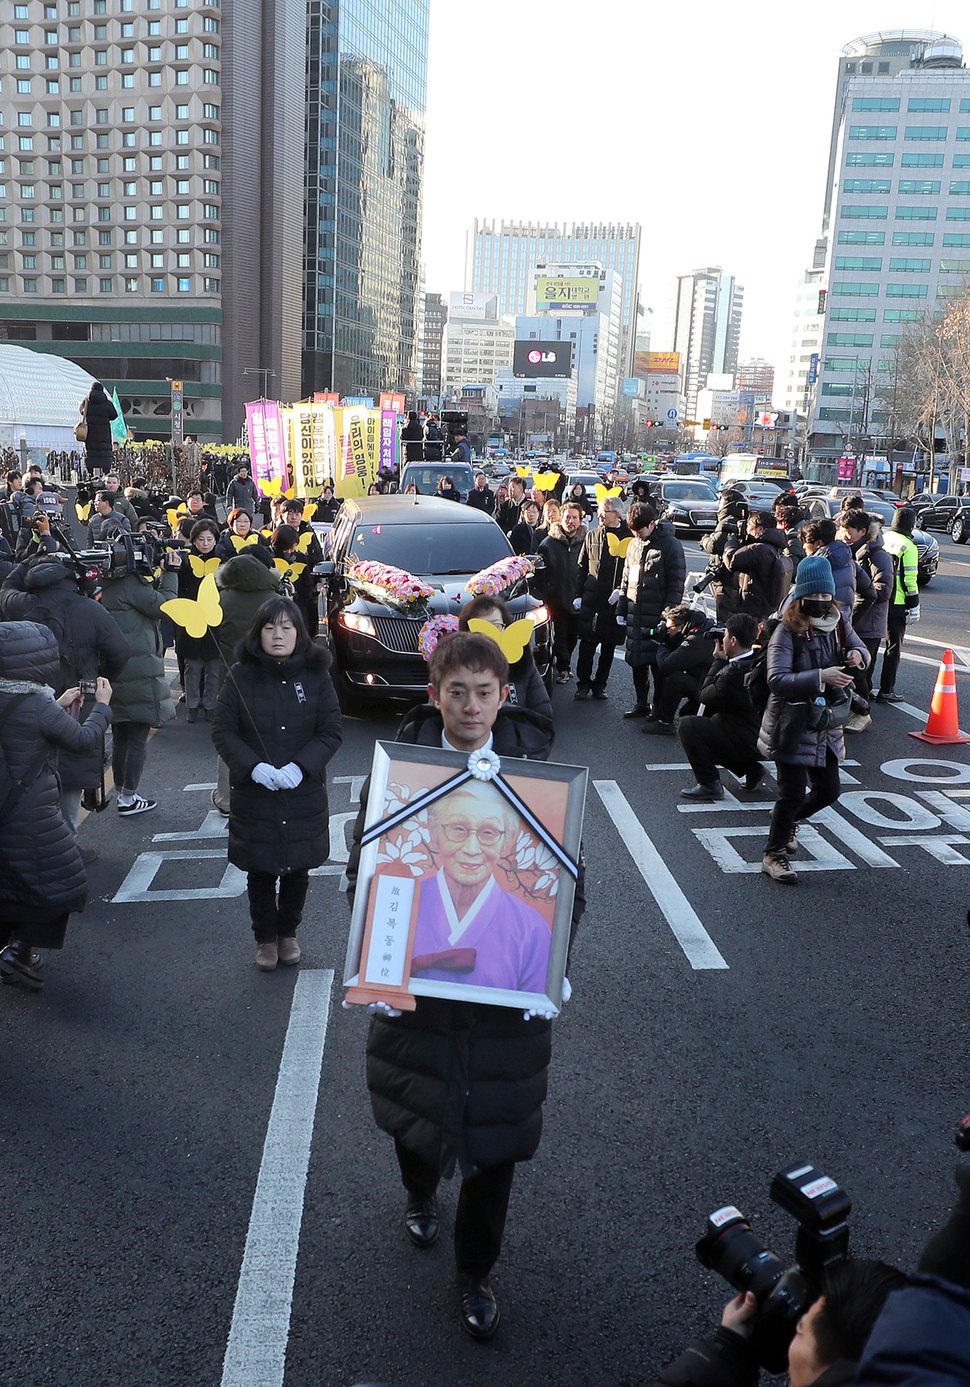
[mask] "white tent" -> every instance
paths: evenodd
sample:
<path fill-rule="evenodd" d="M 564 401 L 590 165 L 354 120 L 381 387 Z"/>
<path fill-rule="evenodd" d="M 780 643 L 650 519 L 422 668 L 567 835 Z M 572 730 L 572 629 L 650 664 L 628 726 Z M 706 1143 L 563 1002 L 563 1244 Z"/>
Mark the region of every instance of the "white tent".
<path fill-rule="evenodd" d="M 19 451 L 23 437 L 30 452 L 54 449 L 66 451 L 81 447 L 74 439 L 73 430 L 80 417 L 79 407 L 95 378 L 71 360 L 0 342 L 0 446 L 7 446 Z"/>

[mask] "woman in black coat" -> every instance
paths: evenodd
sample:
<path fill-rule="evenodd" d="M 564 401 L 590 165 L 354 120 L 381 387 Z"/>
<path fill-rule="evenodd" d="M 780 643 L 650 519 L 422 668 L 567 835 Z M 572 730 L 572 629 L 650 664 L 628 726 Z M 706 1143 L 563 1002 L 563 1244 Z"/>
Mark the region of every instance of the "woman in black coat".
<path fill-rule="evenodd" d="M 409 411 L 406 423 L 401 431 L 401 439 L 405 446 L 405 462 L 421 461 L 424 457 L 424 429 L 415 411 Z"/>
<path fill-rule="evenodd" d="M 81 407 L 87 426 L 87 436 L 85 440 L 86 463 L 89 475 L 110 471 L 113 465 L 111 422 L 117 418 L 117 410 L 100 382 L 95 381 Z"/>
<path fill-rule="evenodd" d="M 106 679 L 97 679 L 95 703 L 83 724 L 76 719 L 82 697 L 78 687 L 66 689 L 56 701 L 53 688 L 59 677 L 59 648 L 53 632 L 39 623 L 23 621 L 0 621 L 0 759 L 7 773 L 3 776 L 0 867 L 0 936 L 9 941 L 0 953 L 0 974 L 34 990 L 43 986 L 36 949 L 63 947 L 70 912 L 84 909 L 88 883 L 74 833 L 61 812 L 59 783 L 55 767 L 59 747 L 75 753 L 89 752 L 101 745 L 110 717 L 111 686 Z M 19 791 L 12 782 L 26 785 Z"/>
<path fill-rule="evenodd" d="M 237 660 L 222 685 L 213 726 L 213 742 L 230 771 L 229 861 L 246 872 L 251 921 L 257 943 L 256 966 L 265 971 L 300 961 L 296 935 L 307 893 L 310 869 L 323 864 L 329 853 L 329 819 L 325 768 L 342 741 L 341 718 L 326 651 L 313 645 L 298 606 L 288 598 L 274 597 L 260 607 L 237 651 Z"/>

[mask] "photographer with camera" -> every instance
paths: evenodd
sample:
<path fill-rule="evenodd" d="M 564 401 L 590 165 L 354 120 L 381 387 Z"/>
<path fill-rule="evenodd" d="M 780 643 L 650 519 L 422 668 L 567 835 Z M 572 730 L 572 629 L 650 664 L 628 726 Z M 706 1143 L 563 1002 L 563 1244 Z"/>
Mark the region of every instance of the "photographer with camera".
<path fill-rule="evenodd" d="M 687 700 L 693 712 L 697 711 L 701 686 L 714 657 L 713 621 L 702 612 L 683 603 L 664 612 L 662 624 L 657 628 L 659 643 L 656 656 L 656 691 L 652 713 L 645 720 L 641 730 L 646 734 L 671 736 L 675 735 L 674 718 L 683 701 Z"/>
<path fill-rule="evenodd" d="M 739 535 L 725 543 L 724 564 L 738 580 L 739 594 L 739 610 L 759 621 L 778 610 L 791 588 L 794 567 L 786 552 L 786 536 L 776 525 L 771 511 L 750 512 L 745 525 L 743 538 Z"/>
<path fill-rule="evenodd" d="M 51 520 L 59 518 L 60 508 L 56 497 L 51 493 L 45 493 L 41 479 L 31 478 L 25 484 L 24 491 L 31 510 L 24 512 L 24 523 L 18 534 L 15 550 L 15 557 L 18 562 L 26 561 L 40 554 L 56 552 L 61 546 L 51 531 Z"/>
<path fill-rule="evenodd" d="M 700 1264 L 720 1274 L 738 1293 L 725 1307 L 714 1339 L 700 1340 L 666 1368 L 658 1380 L 666 1387 L 755 1387 L 760 1369 L 776 1374 L 788 1370 L 790 1387 L 847 1387 L 856 1382 L 856 1367 L 889 1293 L 905 1285 L 903 1273 L 883 1262 L 849 1257 L 848 1217 L 852 1207 L 848 1196 L 835 1181 L 803 1161 L 776 1174 L 769 1189 L 772 1200 L 798 1221 L 794 1264 L 789 1267 L 755 1235 L 746 1217 L 731 1204 L 711 1213 L 705 1234 L 695 1247 Z"/>
<path fill-rule="evenodd" d="M 116 621 L 93 597 L 91 586 L 85 575 L 85 564 L 66 555 L 43 555 L 16 570 L 0 593 L 0 621 L 32 621 L 50 629 L 58 642 L 59 672 L 53 689 L 58 697 L 69 688 L 80 688 L 79 714 L 84 722 L 94 704 L 97 679 L 115 680 L 127 663 L 129 646 Z M 62 750 L 58 762 L 62 813 L 73 833 L 77 833 L 83 791 L 101 786 L 104 749 L 103 743 L 83 751 Z M 93 860 L 91 854 L 82 849 L 82 860 Z"/>
<path fill-rule="evenodd" d="M 164 644 L 161 632 L 162 603 L 178 596 L 178 571 L 182 560 L 177 552 L 165 552 L 162 576 L 156 580 L 154 576 L 158 555 L 157 547 L 149 538 L 125 536 L 118 559 L 105 574 L 102 606 L 113 615 L 129 645 L 130 656 L 115 683 L 112 705 L 113 723 L 112 772 L 118 795 L 118 814 L 126 817 L 154 810 L 158 803 L 137 794 L 151 730 L 174 718 L 176 713 L 164 667 Z"/>
<path fill-rule="evenodd" d="M 753 664 L 753 646 L 758 634 L 758 623 L 749 615 L 738 613 L 728 618 L 723 628 L 713 627 L 706 632 L 708 639 L 714 638 L 714 658 L 701 687 L 699 697 L 705 711 L 703 716 L 687 716 L 680 719 L 677 732 L 697 782 L 694 786 L 679 792 L 683 798 L 699 802 L 715 802 L 724 798 L 724 789 L 718 773 L 719 765 L 745 777 L 745 790 L 754 791 L 763 779 L 764 769 L 758 757 L 757 739 L 761 720 L 752 703 L 744 681 Z"/>
<path fill-rule="evenodd" d="M 768 698 L 757 742 L 760 756 L 775 760 L 778 790 L 761 870 L 780 884 L 793 884 L 798 881 L 789 859 L 797 849 L 797 825 L 837 800 L 840 792 L 839 765 L 845 754 L 843 725 L 854 710 L 851 691 L 855 671 L 868 664 L 868 653 L 834 601 L 835 581 L 828 559 L 809 555 L 799 566 L 790 602 L 768 641 L 766 660 Z"/>
<path fill-rule="evenodd" d="M 710 556 L 704 577 L 694 588 L 695 593 L 700 593 L 709 586 L 715 599 L 716 620 L 721 625 L 739 606 L 738 582 L 724 562 L 725 551 L 736 547 L 740 541 L 740 527 L 747 520 L 748 508 L 742 494 L 734 489 L 720 493 L 717 525 L 712 533 L 701 540 L 701 546 Z"/>

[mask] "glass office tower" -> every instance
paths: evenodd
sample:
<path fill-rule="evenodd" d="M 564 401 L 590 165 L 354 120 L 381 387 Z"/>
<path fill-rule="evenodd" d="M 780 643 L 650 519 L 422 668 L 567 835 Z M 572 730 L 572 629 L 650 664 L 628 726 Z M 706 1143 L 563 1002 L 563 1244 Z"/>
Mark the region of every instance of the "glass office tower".
<path fill-rule="evenodd" d="M 420 237 L 430 0 L 309 0 L 306 222 L 306 271 L 304 309 L 303 393 L 331 389 L 343 395 L 373 395 L 385 388 L 414 391 L 420 259 Z"/>

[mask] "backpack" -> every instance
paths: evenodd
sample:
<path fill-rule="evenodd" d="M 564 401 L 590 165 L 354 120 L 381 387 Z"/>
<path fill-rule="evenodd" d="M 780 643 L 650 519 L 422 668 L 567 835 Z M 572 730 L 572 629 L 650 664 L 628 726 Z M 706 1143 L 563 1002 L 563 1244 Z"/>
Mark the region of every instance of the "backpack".
<path fill-rule="evenodd" d="M 759 717 L 763 717 L 769 698 L 769 689 L 767 677 L 767 652 L 770 639 L 782 619 L 777 616 L 771 616 L 762 623 L 760 643 L 753 647 L 753 658 L 751 666 L 744 676 L 744 686 L 752 706 Z"/>

